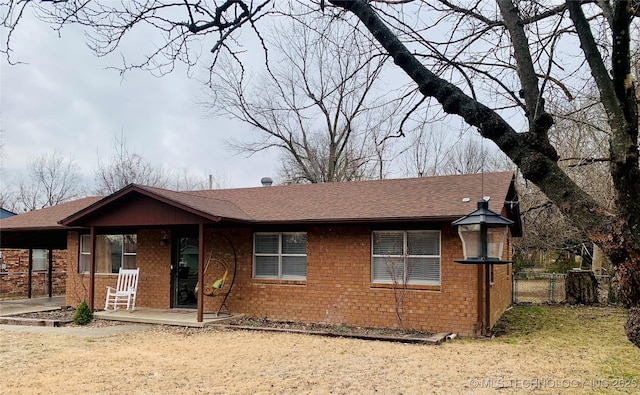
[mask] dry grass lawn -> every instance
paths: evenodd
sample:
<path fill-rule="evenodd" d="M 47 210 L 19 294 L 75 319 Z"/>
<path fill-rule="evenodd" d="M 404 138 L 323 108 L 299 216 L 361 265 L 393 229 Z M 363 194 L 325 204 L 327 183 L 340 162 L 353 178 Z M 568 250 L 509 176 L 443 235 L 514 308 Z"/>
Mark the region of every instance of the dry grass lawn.
<path fill-rule="evenodd" d="M 608 308 L 530 307 L 512 308 L 501 327 L 503 335 L 490 340 L 458 339 L 438 346 L 416 345 L 292 334 L 250 331 L 204 330 L 155 327 L 145 332 L 134 332 L 97 338 L 0 331 L 0 394 L 250 394 L 386 394 L 529 393 L 640 393 L 640 350 L 629 343 L 623 333 L 624 310 Z"/>

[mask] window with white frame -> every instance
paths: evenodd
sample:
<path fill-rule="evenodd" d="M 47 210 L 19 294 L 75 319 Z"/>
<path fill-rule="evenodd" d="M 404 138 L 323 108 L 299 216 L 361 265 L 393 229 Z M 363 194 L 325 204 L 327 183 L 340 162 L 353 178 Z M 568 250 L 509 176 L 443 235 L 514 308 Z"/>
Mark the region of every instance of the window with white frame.
<path fill-rule="evenodd" d="M 440 231 L 424 230 L 410 230 L 408 231 L 372 231 L 372 265 L 371 274 L 372 282 L 378 283 L 440 285 Z"/>
<path fill-rule="evenodd" d="M 307 234 L 304 232 L 263 232 L 254 234 L 254 259 L 253 278 L 274 279 L 299 280 L 306 280 L 307 254 Z"/>
<path fill-rule="evenodd" d="M 96 235 L 96 273 L 118 273 L 120 267 L 127 269 L 132 269 L 136 267 L 137 234 L 118 234 L 116 235 Z M 90 234 L 80 235 L 79 272 L 88 272 L 90 267 L 91 253 L 91 243 Z"/>
<path fill-rule="evenodd" d="M 47 256 L 49 251 L 45 249 L 32 249 L 32 271 L 43 271 L 47 269 L 47 265 L 48 261 Z"/>

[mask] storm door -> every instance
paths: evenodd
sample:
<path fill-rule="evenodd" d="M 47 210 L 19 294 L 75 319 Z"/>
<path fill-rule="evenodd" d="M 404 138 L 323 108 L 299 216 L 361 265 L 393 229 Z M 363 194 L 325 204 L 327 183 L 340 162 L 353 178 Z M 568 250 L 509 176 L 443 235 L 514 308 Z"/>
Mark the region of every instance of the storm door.
<path fill-rule="evenodd" d="M 196 286 L 198 278 L 198 239 L 190 237 L 178 237 L 174 254 L 173 273 L 173 301 L 172 306 L 175 308 L 197 308 Z"/>

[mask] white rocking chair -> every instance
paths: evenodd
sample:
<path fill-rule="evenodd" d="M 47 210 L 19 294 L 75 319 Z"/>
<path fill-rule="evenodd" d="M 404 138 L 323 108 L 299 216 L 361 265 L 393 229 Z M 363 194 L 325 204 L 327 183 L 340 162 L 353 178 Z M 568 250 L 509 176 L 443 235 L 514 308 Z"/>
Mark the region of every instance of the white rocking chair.
<path fill-rule="evenodd" d="M 135 309 L 135 305 L 138 281 L 139 273 L 139 268 L 133 269 L 124 269 L 120 268 L 118 276 L 117 285 L 115 289 L 109 286 L 107 287 L 107 291 L 105 305 L 105 311 L 109 311 L 109 306 L 112 305 L 112 311 L 118 310 L 118 306 L 126 306 L 126 309 L 131 312 Z"/>

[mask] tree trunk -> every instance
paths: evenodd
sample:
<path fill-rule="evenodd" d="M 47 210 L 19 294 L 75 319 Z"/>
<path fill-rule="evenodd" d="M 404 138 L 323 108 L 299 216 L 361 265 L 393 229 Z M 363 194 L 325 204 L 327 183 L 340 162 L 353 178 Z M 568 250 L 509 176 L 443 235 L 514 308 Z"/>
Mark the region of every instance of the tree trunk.
<path fill-rule="evenodd" d="M 640 307 L 634 307 L 630 309 L 629 308 L 627 321 L 625 324 L 625 333 L 627 337 L 632 343 L 636 345 L 640 345 Z"/>
<path fill-rule="evenodd" d="M 593 305 L 598 303 L 598 283 L 593 271 L 571 271 L 566 274 L 565 281 L 565 290 L 567 303 L 574 305 L 576 304 Z"/>
<path fill-rule="evenodd" d="M 477 127 L 482 136 L 491 140 L 517 164 L 526 179 L 536 184 L 570 221 L 592 241 L 600 246 L 611 262 L 619 285 L 618 296 L 625 307 L 640 309 L 640 241 L 635 231 L 640 225 L 640 171 L 638 165 L 638 124 L 637 103 L 628 67 L 630 17 L 626 2 L 617 2 L 612 23 L 616 32 L 614 53 L 618 64 L 614 64 L 614 78 L 610 80 L 609 71 L 599 55 L 597 43 L 592 36 L 588 20 L 582 12 L 581 2 L 566 1 L 566 5 L 579 37 L 583 51 L 599 89 L 601 100 L 607 111 L 609 125 L 612 131 L 610 146 L 611 164 L 610 169 L 616 191 L 617 214 L 603 207 L 573 181 L 557 164 L 558 156 L 545 133 L 553 124 L 553 118 L 545 112 L 530 114 L 529 132 L 518 133 L 497 113 L 464 93 L 461 89 L 427 69 L 388 27 L 366 0 L 329 0 L 333 4 L 354 14 L 408 76 L 415 81 L 423 96 L 435 98 L 442 106 L 444 113 L 461 116 L 467 124 Z M 640 321 L 630 316 L 626 326 L 631 333 L 640 333 Z M 513 14 L 506 0 L 503 4 L 506 18 Z M 511 25 L 511 34 L 519 34 L 517 21 Z M 640 335 L 632 340 L 640 348 Z M 535 99 L 532 94 L 527 105 L 533 105 Z M 524 45 L 514 50 L 528 50 Z"/>

